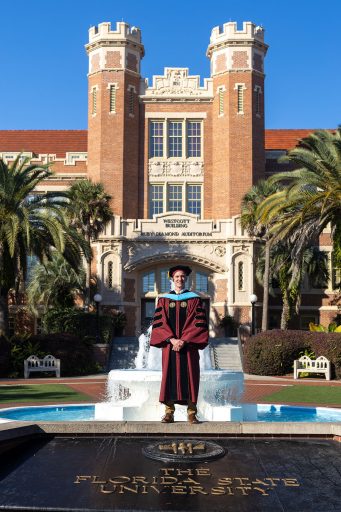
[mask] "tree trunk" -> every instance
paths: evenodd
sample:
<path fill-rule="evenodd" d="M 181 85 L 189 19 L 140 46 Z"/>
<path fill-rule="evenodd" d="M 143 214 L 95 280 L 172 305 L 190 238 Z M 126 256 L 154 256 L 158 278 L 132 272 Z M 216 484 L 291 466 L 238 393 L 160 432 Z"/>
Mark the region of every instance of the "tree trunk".
<path fill-rule="evenodd" d="M 290 303 L 289 299 L 288 292 L 286 289 L 282 295 L 283 305 L 281 319 L 281 323 L 280 328 L 283 330 L 287 330 L 288 326 L 288 323 L 290 319 Z"/>
<path fill-rule="evenodd" d="M 91 276 L 91 269 L 92 257 L 91 238 L 89 234 L 87 237 L 88 244 L 89 243 L 91 254 L 90 260 L 87 262 L 86 281 L 86 287 L 85 302 L 85 306 L 84 310 L 89 311 L 89 307 L 91 302 L 91 292 L 90 288 Z"/>
<path fill-rule="evenodd" d="M 8 290 L 1 288 L 0 289 L 0 336 L 9 336 L 9 320 L 8 299 Z"/>
<path fill-rule="evenodd" d="M 269 292 L 269 288 L 270 266 L 270 254 L 271 244 L 270 240 L 266 240 L 265 247 L 265 266 L 263 280 L 263 300 L 262 323 L 262 331 L 266 331 L 268 328 L 268 312 Z"/>

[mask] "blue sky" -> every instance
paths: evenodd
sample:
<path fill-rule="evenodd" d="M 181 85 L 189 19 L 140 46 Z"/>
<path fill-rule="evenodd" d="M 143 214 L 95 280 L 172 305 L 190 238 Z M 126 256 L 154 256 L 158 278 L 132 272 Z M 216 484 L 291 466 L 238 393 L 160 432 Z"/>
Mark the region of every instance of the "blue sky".
<path fill-rule="evenodd" d="M 142 65 L 142 75 L 150 79 L 155 74 L 161 74 L 166 66 L 189 67 L 190 74 L 199 74 L 203 78 L 209 76 L 209 62 L 206 55 L 211 29 L 228 21 L 250 21 L 264 26 L 266 43 L 270 46 L 266 59 L 266 128 L 333 128 L 341 123 L 341 72 L 339 46 L 340 36 L 341 0 L 297 0 L 232 0 L 228 1 L 210 0 L 203 2 L 191 0 L 175 0 L 171 2 L 134 0 L 32 0 L 4 1 L 1 6 L 1 37 L 0 59 L 2 70 L 0 82 L 0 129 L 83 129 L 87 127 L 87 57 L 84 49 L 88 36 L 88 28 L 103 21 L 124 21 L 141 28 L 146 53 Z"/>

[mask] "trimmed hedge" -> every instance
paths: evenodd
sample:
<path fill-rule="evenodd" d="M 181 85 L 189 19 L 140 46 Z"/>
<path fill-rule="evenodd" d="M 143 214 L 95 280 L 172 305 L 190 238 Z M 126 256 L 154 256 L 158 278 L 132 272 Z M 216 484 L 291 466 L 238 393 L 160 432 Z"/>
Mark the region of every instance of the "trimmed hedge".
<path fill-rule="evenodd" d="M 11 368 L 11 345 L 9 341 L 5 337 L 1 336 L 0 339 L 0 377 L 2 378 L 8 376 L 9 373 Z"/>
<path fill-rule="evenodd" d="M 313 332 L 297 330 L 273 330 L 260 333 L 247 339 L 244 346 L 244 368 L 247 373 L 259 375 L 284 375 L 293 372 L 293 363 L 305 350 L 314 352 L 316 357 L 323 355 L 332 362 L 332 376 L 341 379 L 341 333 Z"/>
<path fill-rule="evenodd" d="M 98 368 L 94 360 L 92 344 L 81 340 L 76 336 L 69 334 L 59 333 L 44 335 L 34 335 L 27 339 L 16 338 L 12 340 L 12 348 L 11 357 L 12 369 L 16 374 L 23 375 L 24 359 L 33 354 L 39 357 L 50 354 L 61 360 L 61 376 L 71 376 L 84 375 L 98 372 Z"/>
<path fill-rule="evenodd" d="M 43 323 L 45 332 L 52 333 L 60 333 L 65 332 L 76 336 L 82 339 L 85 338 L 95 342 L 97 330 L 97 318 L 96 313 L 90 312 L 86 312 L 72 308 L 67 308 L 65 309 L 51 309 L 43 316 Z M 99 331 L 101 343 L 108 343 L 113 339 L 114 325 L 114 321 L 113 317 L 106 315 L 99 315 Z"/>

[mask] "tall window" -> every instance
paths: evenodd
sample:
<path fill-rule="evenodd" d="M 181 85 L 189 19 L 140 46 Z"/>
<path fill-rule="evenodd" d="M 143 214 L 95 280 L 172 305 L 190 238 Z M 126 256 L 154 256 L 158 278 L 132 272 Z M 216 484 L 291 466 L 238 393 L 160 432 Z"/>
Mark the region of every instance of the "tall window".
<path fill-rule="evenodd" d="M 244 289 L 244 266 L 243 262 L 238 262 L 238 289 L 239 291 L 243 291 Z"/>
<path fill-rule="evenodd" d="M 114 85 L 110 85 L 110 102 L 109 109 L 110 107 L 110 112 L 115 113 L 116 111 L 116 86 Z"/>
<path fill-rule="evenodd" d="M 111 260 L 108 264 L 108 276 L 107 280 L 108 284 L 108 288 L 111 289 L 113 288 L 113 263 Z"/>
<path fill-rule="evenodd" d="M 170 121 L 168 125 L 168 157 L 182 157 L 182 121 Z"/>
<path fill-rule="evenodd" d="M 223 115 L 224 113 L 224 91 L 221 89 L 219 89 L 219 115 Z"/>
<path fill-rule="evenodd" d="M 129 114 L 133 115 L 134 113 L 134 91 L 131 87 L 129 90 Z"/>
<path fill-rule="evenodd" d="M 237 109 L 238 113 L 243 113 L 244 111 L 244 86 L 242 85 L 237 85 Z"/>
<path fill-rule="evenodd" d="M 145 274 L 144 274 L 142 278 L 142 285 L 143 293 L 152 292 L 154 292 L 155 288 L 155 272 L 150 272 Z"/>
<path fill-rule="evenodd" d="M 257 86 L 256 92 L 255 90 L 256 98 L 256 114 L 260 114 L 260 90 Z"/>
<path fill-rule="evenodd" d="M 197 291 L 207 293 L 208 291 L 208 277 L 206 273 L 201 272 L 197 272 L 196 275 L 196 287 L 195 287 Z"/>
<path fill-rule="evenodd" d="M 96 114 L 97 110 L 97 90 L 98 89 L 94 88 L 92 90 L 92 114 Z"/>
<path fill-rule="evenodd" d="M 173 212 L 181 212 L 182 210 L 182 185 L 168 185 L 168 211 Z"/>
<path fill-rule="evenodd" d="M 151 185 L 150 209 L 150 215 L 152 216 L 156 214 L 160 214 L 163 213 L 163 203 L 164 205 L 163 196 L 163 192 L 164 188 L 163 185 Z"/>
<path fill-rule="evenodd" d="M 187 211 L 192 214 L 201 215 L 201 207 L 202 203 L 201 194 L 201 185 L 187 185 Z"/>
<path fill-rule="evenodd" d="M 150 157 L 163 157 L 163 143 L 164 127 L 164 123 L 159 121 L 151 121 L 150 126 Z"/>
<path fill-rule="evenodd" d="M 187 157 L 201 157 L 201 122 L 193 121 L 188 121 L 187 126 Z"/>
<path fill-rule="evenodd" d="M 162 293 L 168 292 L 170 289 L 170 279 L 168 275 L 168 269 L 162 269 L 160 275 L 160 290 L 158 290 Z"/>

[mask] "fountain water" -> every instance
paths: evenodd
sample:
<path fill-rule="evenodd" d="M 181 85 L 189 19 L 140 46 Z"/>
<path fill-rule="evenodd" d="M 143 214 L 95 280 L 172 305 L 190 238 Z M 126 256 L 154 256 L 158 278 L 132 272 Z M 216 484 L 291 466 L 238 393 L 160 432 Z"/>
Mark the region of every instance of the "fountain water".
<path fill-rule="evenodd" d="M 139 348 L 135 363 L 135 369 L 113 370 L 109 372 L 107 386 L 107 401 L 96 405 L 95 420 L 132 421 L 159 421 L 164 411 L 163 405 L 159 403 L 159 394 L 161 378 L 161 349 L 149 345 L 150 328 L 146 334 L 141 334 L 139 338 Z M 244 376 L 242 371 L 212 369 L 210 348 L 208 347 L 200 353 L 200 387 L 198 401 L 198 413 L 201 420 L 218 421 L 243 421 L 243 409 L 239 402 L 243 389 Z M 176 406 L 175 421 L 187 420 L 186 406 Z"/>

